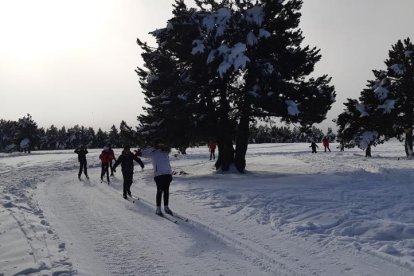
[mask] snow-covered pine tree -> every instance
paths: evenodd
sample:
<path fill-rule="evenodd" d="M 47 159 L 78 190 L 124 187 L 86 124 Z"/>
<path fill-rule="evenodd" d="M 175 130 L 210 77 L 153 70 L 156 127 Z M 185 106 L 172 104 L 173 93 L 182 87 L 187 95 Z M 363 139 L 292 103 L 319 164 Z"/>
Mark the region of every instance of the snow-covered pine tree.
<path fill-rule="evenodd" d="M 409 38 L 408 38 L 403 41 L 399 40 L 392 48 L 389 52 L 389 56 L 385 63 L 388 69 L 387 76 L 390 80 L 391 84 L 391 92 L 395 98 L 395 106 L 394 104 L 396 118 L 394 120 L 395 127 L 397 128 L 397 135 L 400 139 L 404 134 L 406 156 L 411 159 L 413 156 L 413 138 L 414 116 L 414 47 Z"/>
<path fill-rule="evenodd" d="M 216 169 L 228 170 L 231 163 L 235 163 L 238 170 L 243 173 L 245 166 L 245 158 L 249 134 L 249 125 L 253 118 L 275 116 L 287 122 L 298 122 L 305 126 L 322 121 L 335 98 L 334 88 L 329 85 L 330 80 L 326 75 L 315 79 L 308 77 L 321 57 L 317 48 L 302 47 L 303 36 L 299 26 L 301 0 L 282 1 L 278 0 L 246 1 L 225 1 L 197 0 L 197 9 L 188 9 L 182 0 L 176 0 L 174 16 L 168 23 L 167 27 L 153 33 L 157 39 L 159 53 L 166 52 L 174 59 L 175 69 L 184 70 L 188 80 L 191 80 L 191 94 L 196 94 L 195 99 L 199 100 L 199 107 L 207 107 L 200 112 L 194 108 L 195 118 L 211 115 L 210 122 L 216 125 L 215 132 L 219 150 L 219 157 L 216 163 Z M 152 67 L 158 61 L 153 58 L 146 60 L 146 68 Z M 162 108 L 157 101 L 147 102 Z M 236 149 L 233 148 L 233 139 L 236 143 Z"/>
<path fill-rule="evenodd" d="M 39 140 L 38 130 L 37 123 L 33 120 L 31 115 L 29 114 L 28 114 L 22 118 L 19 118 L 17 122 L 18 127 L 15 136 L 17 144 L 22 148 L 27 149 L 30 154 L 31 149 L 34 145 L 38 144 Z"/>
<path fill-rule="evenodd" d="M 146 68 L 138 68 L 136 71 L 140 78 L 140 83 L 148 106 L 143 107 L 146 113 L 138 116 L 139 124 L 137 129 L 138 141 L 145 144 L 150 144 L 155 141 L 177 148 L 182 152 L 188 147 L 208 140 L 209 131 L 213 129 L 208 110 L 205 98 L 198 91 L 201 86 L 195 86 L 188 71 L 184 56 L 191 57 L 191 42 L 189 34 L 196 25 L 191 26 L 185 23 L 190 19 L 192 13 L 188 11 L 183 2 L 176 1 L 174 13 L 175 17 L 171 20 L 166 28 L 151 32 L 157 38 L 158 48 L 152 48 L 138 39 L 137 42 L 143 51 L 142 56 Z M 182 48 L 181 44 L 188 47 L 188 49 Z M 185 40 L 188 40 L 186 45 Z"/>
<path fill-rule="evenodd" d="M 387 77 L 385 71 L 378 71 L 374 70 L 373 72 L 376 79 L 373 81 L 368 81 L 367 87 L 362 91 L 359 100 L 348 99 L 348 102 L 344 104 L 347 108 L 338 117 L 336 122 L 339 127 L 338 134 L 338 140 L 346 147 L 352 147 L 357 146 L 366 151 L 366 156 L 371 157 L 371 147 L 382 143 L 395 135 L 395 128 L 393 128 L 393 121 L 395 114 L 393 94 L 390 91 L 390 81 Z"/>

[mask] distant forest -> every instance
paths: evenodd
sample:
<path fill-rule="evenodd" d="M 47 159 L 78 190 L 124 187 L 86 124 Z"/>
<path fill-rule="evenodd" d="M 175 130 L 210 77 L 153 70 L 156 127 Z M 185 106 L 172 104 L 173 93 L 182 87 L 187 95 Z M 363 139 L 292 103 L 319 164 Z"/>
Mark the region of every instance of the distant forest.
<path fill-rule="evenodd" d="M 69 128 L 64 127 L 58 128 L 53 125 L 45 129 L 39 127 L 30 114 L 27 115 L 15 121 L 0 119 L 0 152 L 6 152 L 34 150 L 45 150 L 74 149 L 81 145 L 84 145 L 89 148 L 102 148 L 109 143 L 115 148 L 127 145 L 135 145 L 134 140 L 131 136 L 131 128 L 127 126 L 125 122 L 121 122 L 118 129 L 114 124 L 108 132 L 101 129 L 95 131 L 92 127 L 88 127 L 76 125 Z M 327 133 L 313 126 L 310 130 L 304 131 L 297 127 L 282 126 L 278 127 L 267 124 L 259 125 L 255 123 L 250 126 L 250 143 L 281 143 L 312 142 L 310 141 L 320 142 L 325 135 L 333 142 L 337 136 L 329 128 Z"/>

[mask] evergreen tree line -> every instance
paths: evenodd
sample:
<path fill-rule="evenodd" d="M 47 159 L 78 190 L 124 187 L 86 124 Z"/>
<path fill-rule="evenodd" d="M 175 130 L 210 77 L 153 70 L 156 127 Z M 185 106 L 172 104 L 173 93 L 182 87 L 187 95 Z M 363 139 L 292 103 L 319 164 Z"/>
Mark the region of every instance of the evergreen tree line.
<path fill-rule="evenodd" d="M 308 130 L 304 131 L 302 128 L 295 126 L 292 129 L 288 126 L 277 126 L 261 125 L 253 124 L 250 129 L 249 143 L 287 143 L 310 142 L 314 142 L 318 143 L 322 141 L 323 137 L 327 137 L 330 142 L 334 142 L 336 138 L 336 133 L 335 135 L 330 127 L 326 134 L 322 130 L 315 127 L 314 126 Z"/>
<path fill-rule="evenodd" d="M 129 136 L 132 132 L 131 128 L 123 121 L 120 126 L 120 131 L 113 125 L 108 133 L 99 129 L 95 132 L 94 128 L 76 125 L 68 129 L 64 126 L 59 129 L 53 125 L 48 128 L 38 128 L 37 124 L 32 118 L 30 114 L 27 115 L 17 121 L 11 121 L 0 119 L 0 152 L 21 151 L 26 149 L 26 144 L 21 141 L 29 140 L 31 149 L 44 150 L 73 149 L 82 144 L 90 148 L 102 148 L 110 142 L 114 148 L 126 145 L 133 145 L 137 138 Z M 289 126 L 269 126 L 269 124 L 259 125 L 255 122 L 250 128 L 250 132 L 249 143 L 287 143 L 321 141 L 324 136 L 328 137 L 330 141 L 334 141 L 336 136 L 330 127 L 325 135 L 321 129 L 313 127 L 307 131 L 295 126 L 292 130 Z M 185 154 L 186 148 L 176 148 Z M 204 142 L 199 144 L 203 146 Z"/>
<path fill-rule="evenodd" d="M 96 132 L 92 127 L 87 127 L 76 125 L 70 128 L 63 127 L 59 128 L 53 125 L 46 129 L 38 127 L 30 114 L 26 115 L 16 121 L 12 121 L 0 119 L 0 152 L 20 151 L 29 149 L 45 150 L 68 149 L 73 149 L 82 144 L 90 148 L 101 148 L 110 143 L 115 147 L 119 147 L 130 143 L 128 137 L 124 135 L 113 125 L 109 132 L 103 131 L 99 128 Z M 121 127 L 126 124 L 122 121 Z"/>
<path fill-rule="evenodd" d="M 362 90 L 358 99 L 347 99 L 344 110 L 335 121 L 338 126 L 338 140 L 346 147 L 358 147 L 366 151 L 366 156 L 371 156 L 371 147 L 384 142 L 391 138 L 397 138 L 401 141 L 405 141 L 405 151 L 406 155 L 410 160 L 413 156 L 413 138 L 414 116 L 414 46 L 408 37 L 407 39 L 398 41 L 391 49 L 385 62 L 385 68 L 380 70 L 373 70 L 373 79 L 368 81 L 366 88 Z"/>

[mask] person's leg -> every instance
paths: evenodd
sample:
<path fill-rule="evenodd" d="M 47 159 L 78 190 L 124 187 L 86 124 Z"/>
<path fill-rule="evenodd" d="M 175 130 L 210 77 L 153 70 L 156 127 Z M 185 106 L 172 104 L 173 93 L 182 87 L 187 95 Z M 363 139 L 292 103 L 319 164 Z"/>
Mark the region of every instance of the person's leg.
<path fill-rule="evenodd" d="M 126 180 L 126 188 L 127 194 L 131 196 L 131 193 L 130 188 L 132 184 L 133 180 L 133 173 L 128 173 L 128 174 L 124 176 L 124 180 Z"/>
<path fill-rule="evenodd" d="M 163 189 L 162 191 L 162 185 L 160 180 L 160 176 L 158 176 L 154 178 L 154 179 L 156 183 L 157 188 L 156 199 L 156 214 L 160 215 L 162 214 L 161 209 L 161 201 Z"/>
<path fill-rule="evenodd" d="M 106 173 L 108 184 L 110 183 L 109 174 L 109 162 L 106 166 Z"/>
<path fill-rule="evenodd" d="M 78 163 L 80 164 L 78 175 L 79 180 L 81 175 L 82 174 L 83 164 L 82 162 Z"/>
<path fill-rule="evenodd" d="M 109 166 L 110 166 L 111 176 L 115 175 L 113 173 L 113 171 L 112 161 L 111 159 Z"/>
<path fill-rule="evenodd" d="M 164 206 L 168 206 L 169 200 L 169 190 L 170 184 L 172 180 L 172 177 L 169 175 L 165 175 L 163 180 L 163 184 L 164 200 Z"/>
<path fill-rule="evenodd" d="M 127 176 L 123 173 L 122 172 L 123 176 L 123 197 L 126 198 L 127 198 Z"/>
<path fill-rule="evenodd" d="M 87 179 L 89 179 L 87 171 L 87 163 L 86 160 L 83 164 L 84 167 L 83 168 L 84 173 Z"/>
<path fill-rule="evenodd" d="M 102 162 L 101 167 L 101 183 L 103 181 L 103 177 L 105 172 L 105 166 Z"/>

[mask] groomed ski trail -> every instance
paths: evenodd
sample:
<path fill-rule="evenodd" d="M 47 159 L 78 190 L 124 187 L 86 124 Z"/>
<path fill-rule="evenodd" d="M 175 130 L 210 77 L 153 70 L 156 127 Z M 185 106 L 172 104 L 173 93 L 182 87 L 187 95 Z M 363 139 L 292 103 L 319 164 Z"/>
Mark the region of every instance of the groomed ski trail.
<path fill-rule="evenodd" d="M 109 185 L 105 183 L 100 183 L 98 169 L 89 169 L 90 180 L 77 180 L 75 172 L 63 173 L 59 176 L 47 181 L 39 187 L 38 195 L 40 204 L 50 222 L 60 234 L 60 239 L 72 241 L 66 244 L 69 257 L 74 259 L 74 267 L 80 275 L 221 275 L 269 275 L 269 270 L 264 268 L 260 263 L 253 263 L 237 250 L 230 245 L 217 238 L 211 231 L 186 223 L 173 224 L 155 215 L 155 208 L 138 200 L 134 205 L 123 199 L 119 192 L 122 184 L 122 175 L 116 174 L 118 178 Z M 214 267 L 205 266 L 205 259 L 216 264 Z"/>

